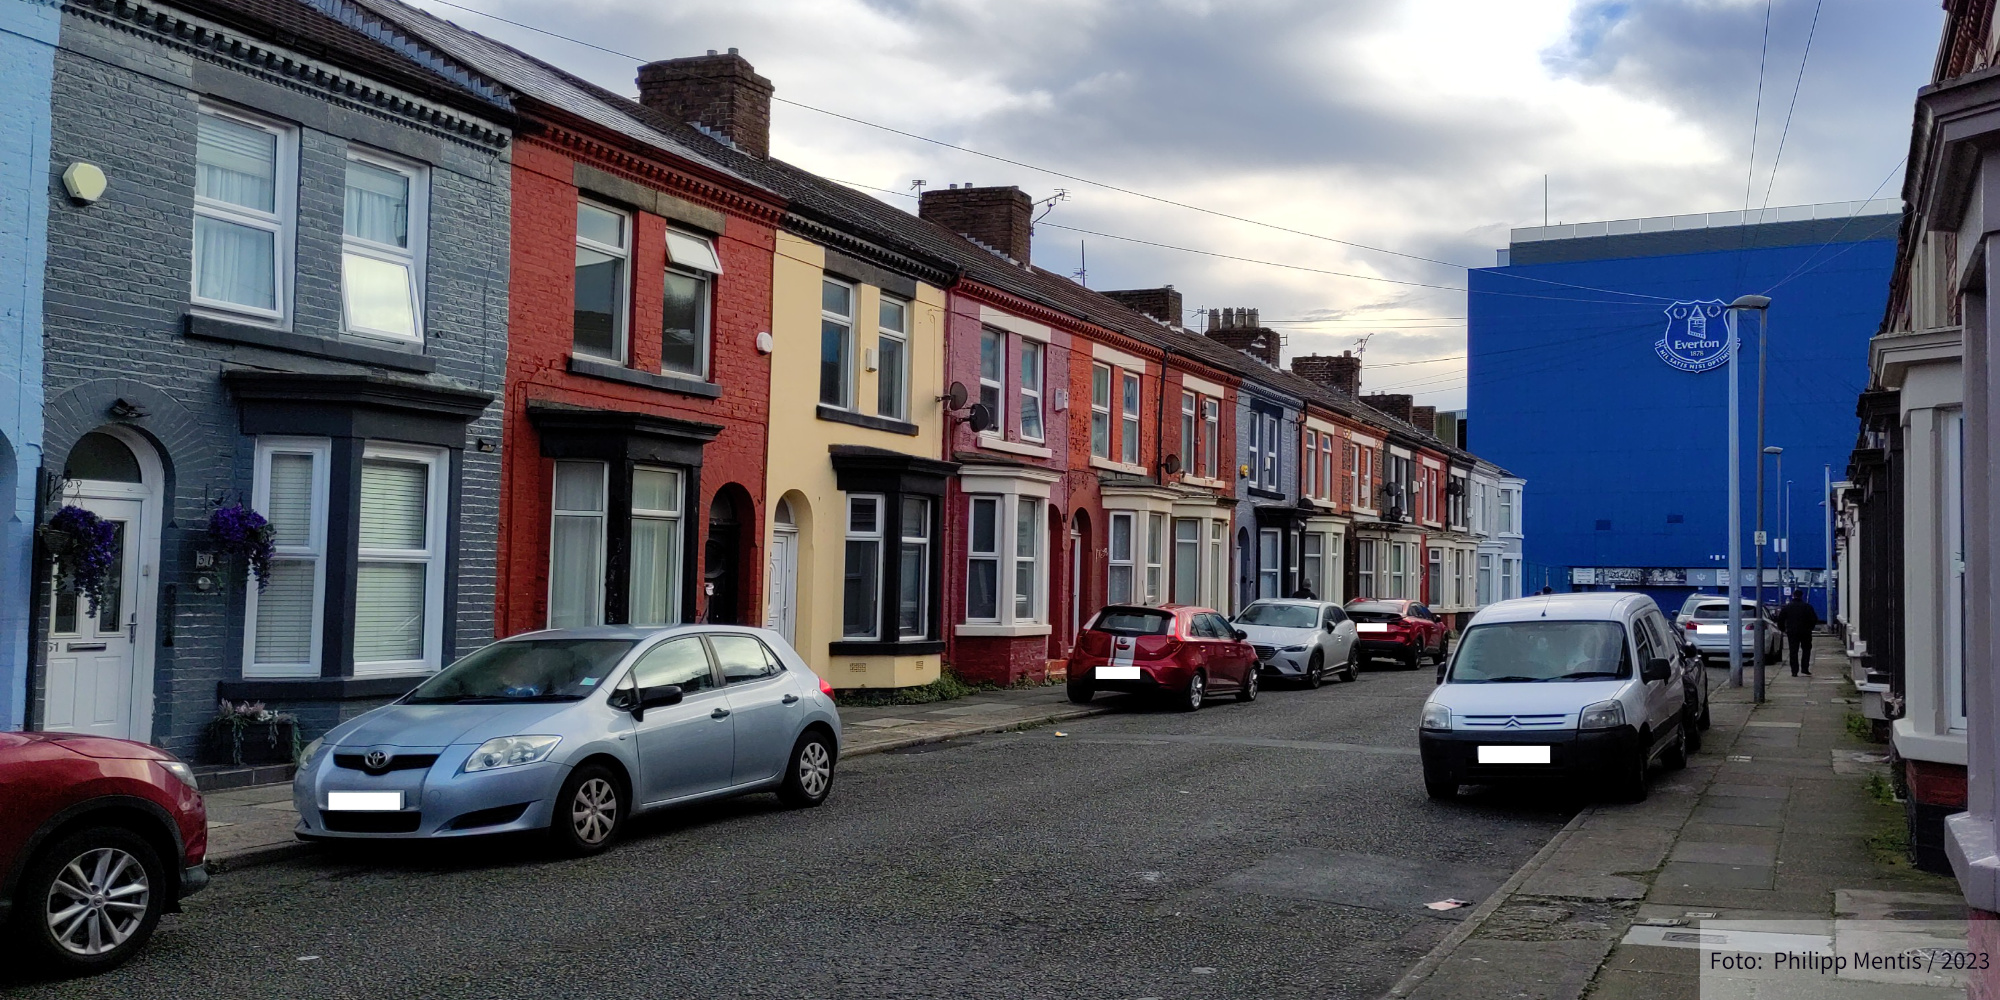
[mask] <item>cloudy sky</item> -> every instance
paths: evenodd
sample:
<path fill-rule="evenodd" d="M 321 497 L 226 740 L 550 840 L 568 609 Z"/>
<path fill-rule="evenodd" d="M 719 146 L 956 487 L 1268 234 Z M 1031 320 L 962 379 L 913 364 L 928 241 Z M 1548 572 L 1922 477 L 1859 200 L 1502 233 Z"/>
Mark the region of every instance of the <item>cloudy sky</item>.
<path fill-rule="evenodd" d="M 1068 190 L 1035 230 L 1035 263 L 1068 274 L 1086 260 L 1092 288 L 1176 285 L 1192 309 L 1250 305 L 1288 334 L 1287 355 L 1345 350 L 1370 333 L 1364 384 L 1449 408 L 1463 404 L 1464 295 L 1423 285 L 1464 287 L 1464 266 L 1490 266 L 1510 227 L 1542 223 L 1546 174 L 1549 221 L 1591 221 L 1743 208 L 1829 202 L 1898 194 L 1914 91 L 1927 81 L 1943 17 L 1935 1 L 1818 0 L 1788 0 L 1771 0 L 1754 169 L 1750 157 L 1767 0 L 731 0 L 413 0 L 441 14 L 622 92 L 634 93 L 634 60 L 479 16 L 480 11 L 651 60 L 735 47 L 775 84 L 773 154 L 914 211 L 911 182 L 1019 185 L 1037 200 Z M 1314 235 L 1305 236 L 1152 201 L 827 116 L 784 99 L 1117 187 Z M 1420 284 L 1327 275 L 1331 271 Z"/>

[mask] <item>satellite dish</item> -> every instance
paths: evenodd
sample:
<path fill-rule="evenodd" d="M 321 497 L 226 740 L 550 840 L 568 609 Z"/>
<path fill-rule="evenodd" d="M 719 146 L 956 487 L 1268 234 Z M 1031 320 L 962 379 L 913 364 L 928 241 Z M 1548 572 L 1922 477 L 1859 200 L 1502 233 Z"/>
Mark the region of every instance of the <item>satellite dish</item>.
<path fill-rule="evenodd" d="M 954 381 L 949 387 L 944 398 L 949 404 L 949 409 L 956 410 L 964 408 L 967 403 L 969 396 L 968 388 L 961 382 Z"/>
<path fill-rule="evenodd" d="M 1301 509 L 1314 512 L 1317 508 L 1313 499 L 1307 496 L 1302 496 L 1296 501 L 1296 506 Z"/>
<path fill-rule="evenodd" d="M 1181 464 L 1177 455 L 1166 455 L 1162 462 L 1162 470 L 1165 474 L 1172 475 L 1181 472 Z"/>
<path fill-rule="evenodd" d="M 992 410 L 983 403 L 976 403 L 972 405 L 968 419 L 972 428 L 975 433 L 983 433 L 993 428 L 996 424 L 996 420 Z M 954 389 L 962 394 L 964 388 L 954 383 Z"/>

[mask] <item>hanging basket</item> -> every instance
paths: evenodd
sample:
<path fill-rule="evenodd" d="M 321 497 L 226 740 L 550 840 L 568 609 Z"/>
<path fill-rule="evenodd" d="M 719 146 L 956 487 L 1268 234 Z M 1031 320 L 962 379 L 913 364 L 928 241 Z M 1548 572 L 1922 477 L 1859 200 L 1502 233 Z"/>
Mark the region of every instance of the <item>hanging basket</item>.
<path fill-rule="evenodd" d="M 37 532 L 38 538 L 51 557 L 56 571 L 56 586 L 61 593 L 80 593 L 86 598 L 88 615 L 96 616 L 119 557 L 116 527 L 90 510 L 72 505 L 64 505 Z"/>
<path fill-rule="evenodd" d="M 255 578 L 260 592 L 268 583 L 275 533 L 275 529 L 263 515 L 239 502 L 219 507 L 211 512 L 207 529 L 207 548 L 230 561 L 241 561 Z"/>

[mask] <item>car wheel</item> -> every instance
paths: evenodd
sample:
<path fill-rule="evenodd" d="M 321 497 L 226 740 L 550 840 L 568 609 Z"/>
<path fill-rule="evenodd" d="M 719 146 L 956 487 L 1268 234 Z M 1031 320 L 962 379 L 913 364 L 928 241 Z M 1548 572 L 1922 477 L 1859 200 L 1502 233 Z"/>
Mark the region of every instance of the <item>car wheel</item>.
<path fill-rule="evenodd" d="M 1639 748 L 1634 750 L 1619 767 L 1611 782 L 1612 795 L 1620 800 L 1634 803 L 1644 801 L 1648 795 L 1647 778 L 1649 761 L 1644 747 L 1648 738 L 1642 735 Z"/>
<path fill-rule="evenodd" d="M 1449 654 L 1449 644 L 1450 640 L 1448 634 L 1444 634 L 1440 636 L 1438 648 L 1435 655 L 1435 662 L 1441 667 L 1447 662 Z"/>
<path fill-rule="evenodd" d="M 786 805 L 796 808 L 815 807 L 823 803 L 830 793 L 834 775 L 835 753 L 830 737 L 819 729 L 802 734 L 791 752 L 785 779 L 778 792 L 780 800 Z"/>
<path fill-rule="evenodd" d="M 1346 681 L 1353 682 L 1358 680 L 1361 658 L 1358 648 L 1351 645 L 1344 669 L 1344 677 Z"/>
<path fill-rule="evenodd" d="M 152 847 L 140 835 L 121 827 L 96 827 L 68 836 L 37 857 L 20 882 L 16 914 L 21 937 L 44 963 L 62 973 L 78 975 L 104 971 L 123 963 L 145 943 L 155 928 L 165 905 L 167 870 Z"/>
<path fill-rule="evenodd" d="M 549 829 L 551 838 L 558 852 L 574 856 L 594 854 L 610 847 L 622 825 L 627 811 L 623 784 L 611 769 L 600 764 L 587 764 L 574 769 L 561 787 Z"/>
<path fill-rule="evenodd" d="M 1705 698 L 1702 705 L 1697 727 L 1702 730 L 1707 730 L 1711 728 L 1711 717 L 1709 704 Z"/>
<path fill-rule="evenodd" d="M 1402 664 L 1404 670 L 1417 670 L 1421 664 L 1422 651 L 1420 647 L 1412 647 L 1402 656 Z"/>
<path fill-rule="evenodd" d="M 1688 729 L 1684 724 L 1676 724 L 1676 738 L 1662 754 L 1662 762 L 1668 770 L 1682 770 L 1686 768 L 1690 751 Z"/>
<path fill-rule="evenodd" d="M 1443 770 L 1426 767 L 1424 771 L 1424 784 L 1427 796 L 1432 800 L 1443 801 L 1451 801 L 1457 797 L 1459 784 L 1455 775 Z"/>
<path fill-rule="evenodd" d="M 1205 679 L 1201 671 L 1196 671 L 1191 677 L 1181 697 L 1178 707 L 1185 711 L 1193 712 L 1201 708 L 1205 697 Z"/>
<path fill-rule="evenodd" d="M 1322 651 L 1315 650 L 1310 659 L 1302 679 L 1303 687 L 1310 689 L 1317 689 L 1322 685 L 1325 669 Z"/>
<path fill-rule="evenodd" d="M 1088 704 L 1094 696 L 1094 690 L 1089 682 L 1079 682 L 1075 680 L 1069 680 L 1066 686 L 1068 700 L 1076 704 Z"/>
<path fill-rule="evenodd" d="M 1690 708 L 1684 713 L 1682 726 L 1686 751 L 1689 755 L 1700 751 L 1702 744 L 1701 728 L 1699 722 L 1699 713 Z"/>
<path fill-rule="evenodd" d="M 1259 694 L 1260 676 L 1260 669 L 1254 666 L 1248 670 L 1237 692 L 1237 701 L 1242 702 L 1250 702 L 1255 700 Z"/>

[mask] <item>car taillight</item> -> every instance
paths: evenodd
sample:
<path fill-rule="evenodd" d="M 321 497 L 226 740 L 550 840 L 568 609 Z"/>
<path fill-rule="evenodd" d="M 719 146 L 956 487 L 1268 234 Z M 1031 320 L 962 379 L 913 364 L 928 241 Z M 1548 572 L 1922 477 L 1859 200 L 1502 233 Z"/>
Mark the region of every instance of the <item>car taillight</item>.
<path fill-rule="evenodd" d="M 1685 623 L 1685 629 L 1689 631 L 1697 631 L 1697 624 L 1691 620 Z"/>
<path fill-rule="evenodd" d="M 819 678 L 819 688 L 822 694 L 831 700 L 834 696 L 835 692 L 831 684 L 824 678 Z"/>

